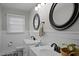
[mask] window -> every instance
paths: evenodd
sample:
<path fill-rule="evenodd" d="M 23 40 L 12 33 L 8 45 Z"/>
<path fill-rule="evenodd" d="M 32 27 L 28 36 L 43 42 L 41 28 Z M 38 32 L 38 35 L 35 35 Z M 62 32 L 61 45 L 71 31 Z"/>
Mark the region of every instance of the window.
<path fill-rule="evenodd" d="M 12 14 L 8 14 L 7 17 L 7 28 L 8 32 L 12 32 L 15 33 L 20 32 L 24 32 L 25 30 L 25 16 Z"/>

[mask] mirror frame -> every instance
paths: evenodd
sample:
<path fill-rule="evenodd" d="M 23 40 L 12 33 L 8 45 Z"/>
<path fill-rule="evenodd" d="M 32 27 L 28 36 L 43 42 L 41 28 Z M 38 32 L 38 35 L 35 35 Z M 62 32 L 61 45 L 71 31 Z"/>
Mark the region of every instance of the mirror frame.
<path fill-rule="evenodd" d="M 57 25 L 54 21 L 53 16 L 52 18 L 54 10 L 58 3 L 53 3 L 50 10 L 49 17 L 49 21 L 52 27 L 57 30 L 61 31 L 66 29 L 73 25 L 76 21 L 79 15 L 79 10 L 78 12 L 79 7 L 78 9 L 78 3 L 72 3 L 74 4 L 74 8 L 73 15 L 72 13 L 70 20 L 69 18 L 69 22 L 68 20 L 65 24 L 61 25 Z"/>
<path fill-rule="evenodd" d="M 38 13 L 37 12 L 34 16 L 33 21 L 33 26 L 35 30 L 38 30 L 40 25 L 40 17 Z M 35 26 L 35 21 L 37 16 L 38 20 L 38 24 L 36 28 Z"/>

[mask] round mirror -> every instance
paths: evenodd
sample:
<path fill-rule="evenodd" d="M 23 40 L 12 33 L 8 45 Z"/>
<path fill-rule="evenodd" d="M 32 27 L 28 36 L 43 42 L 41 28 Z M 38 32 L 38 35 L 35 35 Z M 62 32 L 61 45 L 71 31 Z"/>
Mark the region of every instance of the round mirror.
<path fill-rule="evenodd" d="M 50 22 L 53 28 L 55 28 L 57 30 L 62 30 L 66 29 L 72 25 L 76 20 L 78 17 L 78 4 L 76 2 L 75 4 L 71 3 L 57 3 L 59 4 L 55 3 L 54 3 L 51 8 L 50 10 L 49 19 Z"/>
<path fill-rule="evenodd" d="M 33 19 L 33 26 L 35 30 L 38 30 L 40 23 L 40 18 L 38 14 L 36 13 Z"/>
<path fill-rule="evenodd" d="M 53 13 L 53 17 L 52 15 L 54 22 L 58 25 L 62 25 L 66 23 L 66 21 L 67 23 L 73 13 L 74 9 L 73 4 L 59 4 L 61 3 L 57 4 L 57 5 L 54 10 Z"/>

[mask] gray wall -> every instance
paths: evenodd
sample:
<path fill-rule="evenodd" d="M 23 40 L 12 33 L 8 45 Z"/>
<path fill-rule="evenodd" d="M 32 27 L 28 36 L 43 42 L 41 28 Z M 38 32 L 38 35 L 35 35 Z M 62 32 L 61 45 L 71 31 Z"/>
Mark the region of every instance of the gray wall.
<path fill-rule="evenodd" d="M 44 27 L 45 35 L 42 37 L 37 36 L 39 35 L 39 33 L 38 35 L 39 31 L 34 30 L 33 25 L 33 18 L 36 12 L 34 9 L 30 14 L 30 24 L 29 22 L 30 28 L 30 35 L 34 35 L 37 39 L 41 39 L 42 42 L 48 44 L 52 44 L 54 42 L 61 46 L 62 46 L 62 43 L 67 43 L 65 44 L 74 43 L 79 44 L 79 18 L 77 21 L 73 26 L 66 30 L 62 31 L 58 31 L 52 28 L 49 21 L 49 15 L 50 9 L 52 4 L 50 3 L 47 4 L 39 9 L 37 12 L 40 16 L 41 23 L 43 21 L 45 21 Z"/>
<path fill-rule="evenodd" d="M 29 36 L 29 31 L 28 33 L 29 27 L 29 12 L 22 11 L 18 10 L 12 10 L 14 9 L 10 10 L 12 9 L 2 8 L 2 43 L 1 47 L 2 47 L 1 53 L 7 53 L 9 51 L 13 50 L 17 47 L 23 47 L 24 45 L 23 39 L 27 39 Z M 26 16 L 25 17 L 25 30 L 27 30 L 23 33 L 8 33 L 7 30 L 7 13 L 17 14 L 22 15 Z M 10 47 L 8 47 L 8 43 L 10 42 L 13 42 L 13 45 Z"/>
<path fill-rule="evenodd" d="M 2 21 L 1 23 L 2 19 L 2 17 L 1 13 L 2 15 L 1 10 L 1 5 L 0 8 L 0 53 L 2 49 L 1 48 L 1 42 L 2 42 L 1 38 L 1 34 L 2 30 L 1 25 Z"/>

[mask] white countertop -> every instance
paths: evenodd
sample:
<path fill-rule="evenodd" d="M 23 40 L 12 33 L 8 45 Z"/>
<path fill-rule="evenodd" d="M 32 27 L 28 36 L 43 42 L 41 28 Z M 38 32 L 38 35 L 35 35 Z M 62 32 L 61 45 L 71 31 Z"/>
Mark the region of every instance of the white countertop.
<path fill-rule="evenodd" d="M 30 45 L 34 45 L 39 43 L 40 41 L 41 40 L 36 40 L 28 39 L 24 39 L 25 44 Z"/>
<path fill-rule="evenodd" d="M 53 48 L 52 48 L 49 46 L 45 46 L 35 47 L 31 46 L 30 48 L 33 52 L 34 53 L 38 56 L 60 56 L 61 54 L 54 51 Z"/>

